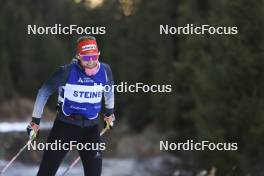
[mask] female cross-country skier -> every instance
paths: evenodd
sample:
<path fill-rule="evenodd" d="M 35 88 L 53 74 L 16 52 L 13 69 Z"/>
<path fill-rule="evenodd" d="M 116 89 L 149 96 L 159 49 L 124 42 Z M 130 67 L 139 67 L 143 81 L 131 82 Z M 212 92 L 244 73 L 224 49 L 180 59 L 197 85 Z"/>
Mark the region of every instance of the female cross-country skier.
<path fill-rule="evenodd" d="M 39 129 L 40 122 L 44 107 L 48 99 L 53 92 L 58 91 L 58 112 L 54 124 L 47 140 L 47 143 L 52 143 L 60 140 L 61 144 L 66 143 L 70 144 L 70 141 L 75 141 L 82 144 L 89 143 L 100 143 L 100 138 L 98 124 L 98 115 L 101 110 L 102 97 L 104 97 L 105 106 L 104 121 L 112 125 L 115 119 L 114 112 L 114 92 L 110 90 L 113 83 L 112 73 L 109 65 L 102 63 L 98 61 L 100 53 L 98 49 L 97 43 L 95 38 L 91 36 L 82 36 L 77 41 L 77 47 L 76 58 L 70 64 L 59 67 L 41 87 L 38 92 L 32 115 L 32 120 L 27 128 L 28 133 L 30 138 L 33 131 L 37 133 Z M 59 166 L 68 150 L 52 150 L 48 149 L 44 151 L 43 156 L 37 176 L 55 176 Z M 77 150 L 82 160 L 85 176 L 100 176 L 101 174 L 102 163 L 101 152 L 100 150 Z M 106 90 L 101 88 L 107 85 L 110 89 Z"/>

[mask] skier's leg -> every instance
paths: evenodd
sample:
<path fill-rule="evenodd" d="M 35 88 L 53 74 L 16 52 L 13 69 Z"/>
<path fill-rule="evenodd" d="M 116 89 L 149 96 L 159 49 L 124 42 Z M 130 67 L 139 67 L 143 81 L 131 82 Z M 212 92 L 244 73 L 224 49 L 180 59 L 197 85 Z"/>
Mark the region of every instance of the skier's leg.
<path fill-rule="evenodd" d="M 100 150 L 84 150 L 86 149 L 78 151 L 80 155 L 82 162 L 84 170 L 85 176 L 101 176 L 102 164 L 102 155 Z M 100 139 L 99 129 L 98 126 L 94 126 L 86 129 L 83 135 L 83 144 L 88 143 L 92 143 L 96 144 L 97 143 L 99 147 Z"/>
<path fill-rule="evenodd" d="M 54 176 L 56 173 L 60 164 L 65 156 L 67 154 L 68 150 L 62 150 L 64 149 L 58 150 L 52 150 L 48 149 L 50 150 L 45 150 L 43 156 L 40 166 L 37 176 Z M 78 130 L 74 129 L 73 125 L 66 124 L 57 119 L 56 119 L 54 123 L 54 125 L 50 133 L 48 138 L 47 143 L 53 143 L 53 142 L 61 140 L 61 144 L 65 143 L 69 143 L 69 142 L 75 138 L 73 137 L 79 134 L 76 134 Z"/>
<path fill-rule="evenodd" d="M 56 173 L 60 164 L 67 152 L 66 150 L 54 151 L 50 150 L 46 150 L 43 155 L 43 156 L 39 170 L 37 176 L 54 176 Z"/>

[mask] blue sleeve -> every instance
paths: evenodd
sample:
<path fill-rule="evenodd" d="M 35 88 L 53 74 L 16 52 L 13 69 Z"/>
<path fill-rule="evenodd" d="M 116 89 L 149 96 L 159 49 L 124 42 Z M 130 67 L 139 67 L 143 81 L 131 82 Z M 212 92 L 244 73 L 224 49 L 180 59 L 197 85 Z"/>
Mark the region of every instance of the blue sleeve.
<path fill-rule="evenodd" d="M 59 67 L 50 77 L 49 79 L 44 82 L 44 83 L 38 91 L 37 97 L 35 102 L 33 110 L 32 117 L 41 119 L 42 116 L 44 108 L 49 98 L 58 88 L 64 84 L 65 84 L 65 66 L 61 67 Z"/>
<path fill-rule="evenodd" d="M 108 85 L 110 89 L 108 89 L 108 90 L 104 92 L 105 108 L 105 114 L 113 114 L 114 112 L 114 91 L 113 84 L 114 86 L 114 81 L 113 77 L 112 72 L 109 65 L 108 64 L 104 64 L 106 72 L 107 81 L 107 85 Z"/>

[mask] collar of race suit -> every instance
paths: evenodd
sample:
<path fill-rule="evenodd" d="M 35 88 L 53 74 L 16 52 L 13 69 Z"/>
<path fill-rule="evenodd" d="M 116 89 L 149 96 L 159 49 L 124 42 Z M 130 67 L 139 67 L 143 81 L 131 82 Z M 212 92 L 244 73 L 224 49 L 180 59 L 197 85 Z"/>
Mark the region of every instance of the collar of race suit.
<path fill-rule="evenodd" d="M 99 68 L 99 62 L 97 59 L 97 63 L 95 67 L 91 68 L 85 68 L 82 66 L 81 65 L 79 59 L 78 61 L 78 66 L 82 69 L 83 69 L 87 76 L 91 76 L 96 74 L 98 72 Z"/>

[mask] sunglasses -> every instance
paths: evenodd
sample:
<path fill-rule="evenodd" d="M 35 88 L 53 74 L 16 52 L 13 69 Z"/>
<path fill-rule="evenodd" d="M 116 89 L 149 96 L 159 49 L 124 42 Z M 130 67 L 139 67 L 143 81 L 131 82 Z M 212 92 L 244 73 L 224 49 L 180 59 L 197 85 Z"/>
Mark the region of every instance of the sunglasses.
<path fill-rule="evenodd" d="M 80 55 L 81 59 L 84 61 L 88 61 L 93 60 L 94 61 L 98 60 L 99 56 L 100 55 Z"/>

